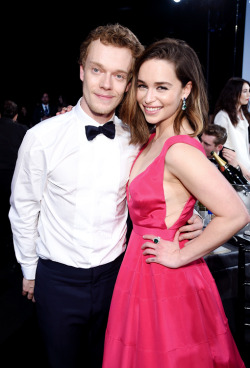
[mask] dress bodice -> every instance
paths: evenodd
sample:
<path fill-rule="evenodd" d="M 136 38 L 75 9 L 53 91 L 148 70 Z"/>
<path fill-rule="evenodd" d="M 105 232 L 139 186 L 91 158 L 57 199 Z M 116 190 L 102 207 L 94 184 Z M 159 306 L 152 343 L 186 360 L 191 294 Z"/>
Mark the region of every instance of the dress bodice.
<path fill-rule="evenodd" d="M 165 222 L 167 211 L 164 194 L 163 183 L 165 157 L 168 150 L 174 143 L 185 143 L 193 146 L 205 153 L 203 148 L 199 141 L 187 135 L 178 135 L 170 138 L 166 141 L 160 154 L 154 160 L 144 171 L 134 178 L 130 184 L 127 184 L 127 197 L 130 214 L 134 226 L 150 229 L 150 228 L 158 230 L 160 236 L 171 239 L 177 229 L 184 225 L 192 215 L 196 199 L 191 195 L 185 205 L 179 218 L 171 227 L 167 229 Z M 137 157 L 138 158 L 146 146 L 145 145 L 139 153 Z M 150 138 L 149 142 L 153 139 L 154 135 L 153 133 Z"/>

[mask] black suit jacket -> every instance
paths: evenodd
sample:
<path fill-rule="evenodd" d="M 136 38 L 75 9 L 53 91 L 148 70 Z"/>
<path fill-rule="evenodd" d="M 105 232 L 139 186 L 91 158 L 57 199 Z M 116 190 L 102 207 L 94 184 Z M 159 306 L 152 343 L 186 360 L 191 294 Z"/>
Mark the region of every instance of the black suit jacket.
<path fill-rule="evenodd" d="M 43 106 L 42 104 L 38 104 L 35 108 L 34 110 L 33 117 L 33 125 L 35 125 L 43 120 L 43 119 L 45 115 L 44 111 Z M 48 117 L 50 117 L 55 116 L 57 111 L 56 107 L 50 104 L 49 105 L 49 113 Z"/>
<path fill-rule="evenodd" d="M 1 230 L 0 233 L 0 237 L 2 237 L 2 232 L 10 232 L 9 225 L 8 216 L 9 206 L 9 200 L 11 192 L 11 182 L 15 167 L 17 158 L 18 150 L 20 146 L 24 136 L 27 130 L 27 127 L 15 122 L 11 119 L 4 117 L 0 119 L 0 204 L 1 202 L 0 211 L 0 226 Z"/>

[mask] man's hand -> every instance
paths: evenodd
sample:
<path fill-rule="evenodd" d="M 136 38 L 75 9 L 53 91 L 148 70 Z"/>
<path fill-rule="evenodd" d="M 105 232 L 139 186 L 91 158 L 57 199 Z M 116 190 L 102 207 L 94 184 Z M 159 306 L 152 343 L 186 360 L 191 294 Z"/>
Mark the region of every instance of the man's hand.
<path fill-rule="evenodd" d="M 224 147 L 222 151 L 223 156 L 227 161 L 228 163 L 234 167 L 237 167 L 239 164 L 237 160 L 236 153 L 236 152 L 232 150 L 225 147 Z"/>
<path fill-rule="evenodd" d="M 56 115 L 65 114 L 63 113 L 70 112 L 72 110 L 73 106 L 71 105 L 66 106 L 68 107 L 64 107 L 60 110 L 62 111 L 57 112 Z"/>
<path fill-rule="evenodd" d="M 179 230 L 180 232 L 179 241 L 186 239 L 191 240 L 199 236 L 202 232 L 203 226 L 203 222 L 201 218 L 197 215 L 195 214 L 188 220 L 188 224 L 184 226 L 182 226 Z"/>
<path fill-rule="evenodd" d="M 23 279 L 23 284 L 22 295 L 27 296 L 28 299 L 32 299 L 33 302 L 35 302 L 34 296 L 34 292 L 35 280 L 28 280 L 24 278 Z"/>

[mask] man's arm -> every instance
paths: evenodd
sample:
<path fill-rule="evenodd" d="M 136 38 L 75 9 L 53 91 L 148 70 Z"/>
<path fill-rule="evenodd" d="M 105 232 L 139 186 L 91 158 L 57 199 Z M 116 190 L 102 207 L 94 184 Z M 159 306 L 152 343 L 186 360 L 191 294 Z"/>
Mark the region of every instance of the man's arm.
<path fill-rule="evenodd" d="M 12 191 L 10 201 L 11 206 L 9 214 L 12 229 L 15 252 L 18 263 L 20 263 L 22 269 L 23 275 L 27 282 L 24 281 L 23 295 L 27 294 L 30 300 L 33 296 L 33 291 L 30 286 L 33 284 L 33 289 L 36 269 L 38 258 L 36 251 L 36 240 L 38 236 L 37 227 L 41 204 L 43 190 L 46 183 L 46 162 L 42 147 L 32 132 L 28 131 L 23 141 L 19 150 L 15 171 L 13 177 L 11 189 Z"/>
<path fill-rule="evenodd" d="M 24 278 L 23 277 L 23 282 L 22 295 L 26 296 L 27 294 L 27 298 L 35 302 L 34 295 L 35 280 L 28 280 Z"/>
<path fill-rule="evenodd" d="M 199 215 L 195 214 L 193 214 L 191 218 L 188 220 L 188 224 L 183 226 L 179 229 L 180 232 L 179 241 L 186 239 L 191 240 L 201 235 L 203 228 L 203 221 Z"/>

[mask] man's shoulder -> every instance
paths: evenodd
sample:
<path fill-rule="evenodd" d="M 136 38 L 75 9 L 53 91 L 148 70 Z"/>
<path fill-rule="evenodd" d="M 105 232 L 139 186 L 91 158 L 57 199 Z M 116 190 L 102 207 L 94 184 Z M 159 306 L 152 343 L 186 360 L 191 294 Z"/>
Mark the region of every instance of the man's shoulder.
<path fill-rule="evenodd" d="M 26 132 L 28 129 L 29 128 L 25 125 L 18 123 L 20 122 L 15 122 L 14 125 L 16 125 L 18 130 Z"/>
<path fill-rule="evenodd" d="M 72 113 L 69 112 L 64 114 L 55 116 L 47 119 L 37 124 L 31 128 L 27 130 L 24 139 L 23 149 L 28 150 L 44 150 L 51 149 L 64 140 L 65 141 L 69 140 L 69 132 L 73 133 L 75 138 L 78 133 L 73 131 L 73 127 L 76 126 L 75 121 L 72 117 Z"/>
<path fill-rule="evenodd" d="M 138 144 L 136 145 L 130 143 L 131 137 L 131 133 L 129 125 L 124 123 L 122 120 L 117 117 L 114 118 L 118 119 L 114 122 L 116 122 L 116 131 L 118 136 L 122 139 L 125 144 L 126 149 L 130 151 L 131 153 L 136 155 L 139 151 L 141 149 L 141 145 Z"/>
<path fill-rule="evenodd" d="M 63 114 L 52 117 L 45 120 L 28 129 L 25 135 L 25 147 L 28 149 L 37 149 L 43 147 L 43 149 L 47 149 L 52 147 L 59 142 L 63 140 L 68 140 L 69 132 L 73 132 L 74 123 L 75 121 L 72 117 L 72 112 L 67 113 Z"/>
<path fill-rule="evenodd" d="M 64 129 L 64 127 L 68 125 L 72 121 L 73 115 L 73 109 L 72 111 L 62 114 L 54 116 L 44 120 L 33 126 L 30 130 L 31 131 L 35 134 L 51 133 L 53 131 Z"/>
<path fill-rule="evenodd" d="M 12 120 L 12 119 L 4 117 L 3 117 L 1 118 L 0 119 L 0 125 L 1 127 L 5 127 L 5 129 L 7 129 L 12 132 L 16 131 L 17 132 L 23 132 L 24 135 L 28 128 L 25 126 L 17 122 Z"/>
<path fill-rule="evenodd" d="M 116 128 L 120 133 L 122 135 L 126 136 L 130 138 L 131 134 L 130 132 L 130 128 L 129 125 L 125 124 L 121 119 L 118 118 L 120 117 L 115 116 L 114 120 L 116 127 Z"/>

